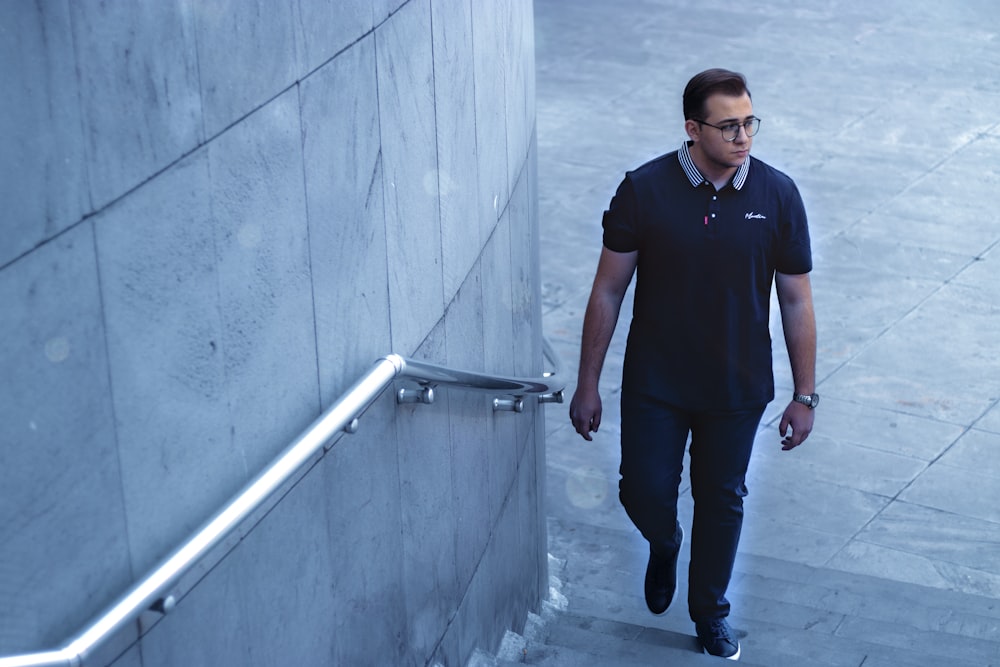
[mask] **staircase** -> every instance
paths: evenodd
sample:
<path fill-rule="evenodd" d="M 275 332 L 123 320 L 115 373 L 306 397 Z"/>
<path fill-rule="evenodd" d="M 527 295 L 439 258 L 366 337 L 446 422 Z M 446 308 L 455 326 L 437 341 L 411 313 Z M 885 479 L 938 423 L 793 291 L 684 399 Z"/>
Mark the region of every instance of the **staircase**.
<path fill-rule="evenodd" d="M 771 558 L 740 554 L 728 596 L 734 605 L 730 622 L 741 635 L 742 664 L 763 667 L 969 667 L 1000 666 L 1000 604 L 997 600 L 807 566 Z M 682 550 L 679 575 L 680 585 L 674 606 L 659 618 L 647 612 L 641 593 L 646 558 L 635 538 L 627 532 L 561 519 L 549 519 L 551 593 L 539 615 L 530 615 L 521 636 L 509 632 L 496 656 L 479 653 L 470 660 L 469 667 L 505 667 L 524 664 L 551 667 L 670 665 L 722 665 L 720 659 L 701 654 L 685 609 L 687 553 Z M 573 553 L 562 550 L 572 543 Z"/>

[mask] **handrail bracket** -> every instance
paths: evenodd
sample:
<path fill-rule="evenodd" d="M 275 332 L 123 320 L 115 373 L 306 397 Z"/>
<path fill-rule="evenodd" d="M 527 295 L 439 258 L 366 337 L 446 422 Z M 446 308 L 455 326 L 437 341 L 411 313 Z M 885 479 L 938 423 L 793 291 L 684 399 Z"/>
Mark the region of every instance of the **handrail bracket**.
<path fill-rule="evenodd" d="M 404 388 L 400 388 L 396 394 L 397 404 L 410 404 L 414 403 L 425 404 L 432 404 L 434 400 L 434 384 L 430 383 L 420 383 L 421 389 Z"/>
<path fill-rule="evenodd" d="M 555 392 L 538 395 L 538 402 L 543 404 L 546 403 L 564 403 L 563 389 Z"/>
<path fill-rule="evenodd" d="M 511 398 L 494 398 L 493 403 L 494 412 L 503 411 L 508 411 L 518 413 L 523 413 L 523 397 L 519 396 L 516 396 Z"/>

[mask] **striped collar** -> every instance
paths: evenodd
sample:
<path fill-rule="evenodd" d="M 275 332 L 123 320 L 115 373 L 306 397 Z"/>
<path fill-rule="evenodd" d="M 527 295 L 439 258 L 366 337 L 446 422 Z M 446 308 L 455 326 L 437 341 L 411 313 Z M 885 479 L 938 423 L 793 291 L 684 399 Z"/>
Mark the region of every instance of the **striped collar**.
<path fill-rule="evenodd" d="M 697 187 L 706 182 L 706 180 L 694 163 L 689 151 L 689 142 L 685 141 L 678 152 L 679 161 L 688 179 L 691 183 L 693 187 Z M 731 182 L 733 186 L 736 190 L 741 190 L 746 181 L 749 171 L 750 159 L 749 154 L 737 170 Z"/>

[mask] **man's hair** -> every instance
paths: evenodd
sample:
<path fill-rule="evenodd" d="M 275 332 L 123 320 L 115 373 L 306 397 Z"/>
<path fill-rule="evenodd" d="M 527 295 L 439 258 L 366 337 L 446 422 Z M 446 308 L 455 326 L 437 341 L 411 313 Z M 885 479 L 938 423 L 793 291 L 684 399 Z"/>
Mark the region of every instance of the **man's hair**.
<path fill-rule="evenodd" d="M 736 97 L 741 96 L 745 93 L 750 96 L 744 75 L 740 73 L 724 69 L 714 68 L 703 71 L 691 78 L 686 87 L 683 94 L 683 111 L 685 120 L 704 118 L 705 102 L 711 95 L 719 93 Z"/>

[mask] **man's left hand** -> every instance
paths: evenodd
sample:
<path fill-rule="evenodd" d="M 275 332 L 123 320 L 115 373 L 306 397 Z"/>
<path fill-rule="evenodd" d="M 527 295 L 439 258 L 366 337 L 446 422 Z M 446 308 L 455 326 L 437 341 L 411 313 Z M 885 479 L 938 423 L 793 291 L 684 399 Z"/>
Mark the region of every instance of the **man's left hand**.
<path fill-rule="evenodd" d="M 787 451 L 791 450 L 803 443 L 811 432 L 813 427 L 815 414 L 813 409 L 801 403 L 792 401 L 785 410 L 779 425 L 779 432 L 782 437 L 782 450 Z M 789 434 L 789 427 L 792 428 Z"/>

